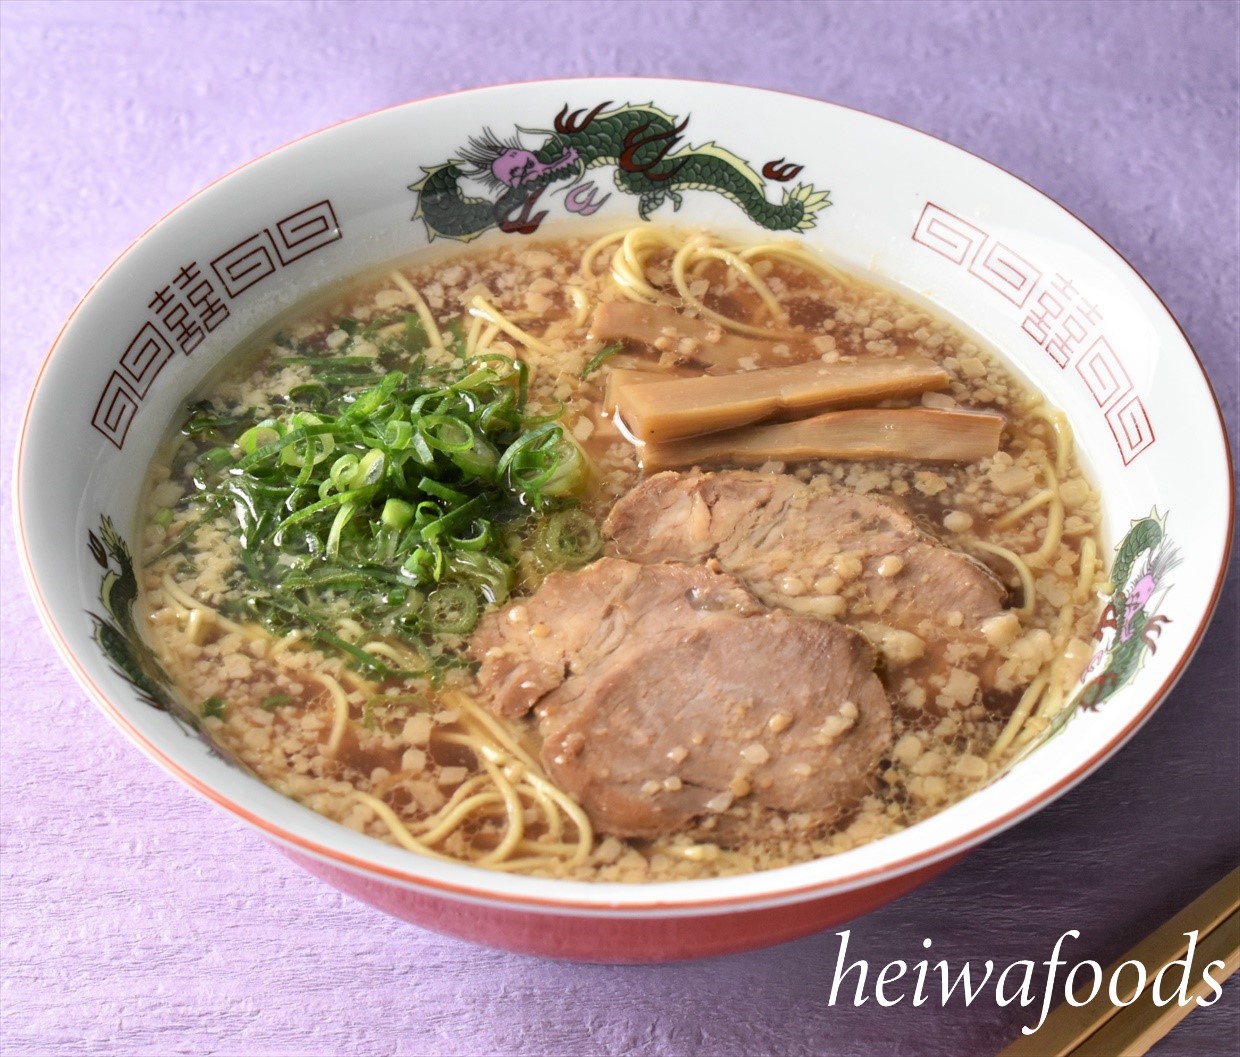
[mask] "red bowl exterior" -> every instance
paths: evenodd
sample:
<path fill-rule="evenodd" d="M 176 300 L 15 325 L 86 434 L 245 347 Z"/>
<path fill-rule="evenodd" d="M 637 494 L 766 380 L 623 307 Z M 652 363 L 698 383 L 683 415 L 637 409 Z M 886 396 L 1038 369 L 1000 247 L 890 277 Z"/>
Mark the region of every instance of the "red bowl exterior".
<path fill-rule="evenodd" d="M 288 857 L 328 884 L 388 914 L 430 930 L 494 948 L 555 959 L 606 964 L 656 963 L 705 958 L 757 949 L 801 938 L 859 917 L 903 895 L 940 874 L 965 857 L 961 854 L 877 883 L 799 903 L 764 908 L 667 917 L 574 915 L 538 912 L 519 907 L 473 904 L 421 891 L 337 867 L 281 846 Z"/>

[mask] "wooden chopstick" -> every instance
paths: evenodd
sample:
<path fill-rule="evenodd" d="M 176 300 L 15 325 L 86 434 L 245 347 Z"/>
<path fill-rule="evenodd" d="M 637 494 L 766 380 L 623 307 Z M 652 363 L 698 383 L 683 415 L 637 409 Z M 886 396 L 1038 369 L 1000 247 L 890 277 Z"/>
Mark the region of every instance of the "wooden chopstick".
<path fill-rule="evenodd" d="M 998 1054 L 1003 1057 L 1139 1057 L 1196 1007 L 1196 999 L 1209 991 L 1201 972 L 1210 961 L 1224 961 L 1224 970 L 1210 974 L 1219 983 L 1240 968 L 1240 868 L 1236 869 L 1105 969 L 1102 986 L 1092 1001 L 1076 1007 L 1066 1002 L 1053 1011 L 1034 1035 L 1023 1035 Z M 1198 930 L 1187 1003 L 1181 1006 L 1176 999 L 1161 1008 L 1153 1002 L 1153 979 L 1161 968 L 1186 955 L 1188 947 L 1187 931 Z M 1147 985 L 1139 998 L 1128 1006 L 1117 1006 L 1110 1001 L 1109 984 L 1119 967 L 1130 960 L 1144 964 Z M 1125 1003 L 1135 994 L 1136 970 L 1131 968 L 1124 973 L 1115 994 Z M 1073 997 L 1082 998 L 1088 993 L 1088 983 Z"/>
<path fill-rule="evenodd" d="M 1186 991 L 1188 1002 L 1182 1006 L 1176 1000 L 1161 1008 L 1153 1002 L 1153 987 L 1148 987 L 1135 1002 L 1111 1018 L 1072 1052 L 1072 1057 L 1139 1057 L 1164 1036 L 1196 1007 L 1196 999 L 1212 992 L 1199 974 Z M 1220 982 L 1240 968 L 1240 911 L 1232 914 L 1197 946 L 1194 959 L 1195 966 L 1202 967 L 1214 961 L 1224 962 L 1223 970 L 1212 973 L 1213 978 Z"/>

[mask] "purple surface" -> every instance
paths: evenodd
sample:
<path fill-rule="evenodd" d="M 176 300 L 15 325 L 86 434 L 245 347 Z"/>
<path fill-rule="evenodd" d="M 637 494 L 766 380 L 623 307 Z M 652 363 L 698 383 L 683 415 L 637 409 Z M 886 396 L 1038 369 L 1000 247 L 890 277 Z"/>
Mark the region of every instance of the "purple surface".
<path fill-rule="evenodd" d="M 96 276 L 144 228 L 204 183 L 256 155 L 324 125 L 407 99 L 491 82 L 604 73 L 671 75 L 736 81 L 813 95 L 900 120 L 976 152 L 1043 189 L 1096 229 L 1143 273 L 1180 321 L 1209 371 L 1235 437 L 1238 368 L 1237 5 L 1220 3 L 1001 4 L 615 3 L 133 4 L 3 4 L 2 445 L 3 498 L 2 917 L 1 1045 L 8 1056 L 63 1053 L 986 1054 L 1001 1048 L 1030 1013 L 983 998 L 973 1004 L 827 1005 L 838 941 L 831 933 L 750 955 L 653 969 L 569 966 L 488 951 L 406 926 L 336 894 L 286 861 L 252 832 L 151 765 L 103 719 L 57 661 L 21 585 L 8 510 L 13 439 L 37 367 L 65 317 Z M 1196 660 L 1163 708 L 1114 762 L 1033 819 L 994 840 L 932 885 L 853 924 L 850 950 L 876 965 L 921 957 L 924 936 L 949 963 L 1044 959 L 1061 932 L 1081 930 L 1072 958 L 1109 961 L 1240 861 L 1236 570 L 1234 564 L 1221 608 Z M 1240 981 L 1212 1008 L 1195 1012 L 1155 1050 L 1157 1054 L 1233 1053 L 1240 1038 Z"/>

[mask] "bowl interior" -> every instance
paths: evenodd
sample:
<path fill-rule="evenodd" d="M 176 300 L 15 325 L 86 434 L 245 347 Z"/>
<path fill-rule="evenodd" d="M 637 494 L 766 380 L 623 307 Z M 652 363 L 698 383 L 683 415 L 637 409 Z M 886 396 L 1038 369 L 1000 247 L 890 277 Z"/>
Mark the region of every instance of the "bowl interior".
<path fill-rule="evenodd" d="M 344 866 L 477 899 L 505 899 L 615 912 L 640 907 L 648 912 L 794 899 L 806 892 L 852 887 L 958 852 L 1066 790 L 1136 731 L 1188 661 L 1212 609 L 1226 564 L 1232 492 L 1226 442 L 1215 401 L 1187 341 L 1152 291 L 1101 238 L 1035 190 L 975 157 L 900 125 L 821 102 L 746 88 L 673 81 L 593 80 L 539 83 L 478 91 L 413 103 L 349 122 L 284 147 L 209 186 L 147 232 L 99 280 L 62 331 L 40 374 L 19 445 L 16 481 L 19 540 L 30 585 L 56 645 L 91 695 L 142 748 L 197 788 L 289 845 Z M 799 241 L 849 269 L 865 271 L 963 323 L 1070 417 L 1080 456 L 1101 489 L 1116 601 L 1141 617 L 1137 642 L 1122 619 L 1102 628 L 1067 727 L 984 791 L 893 837 L 820 861 L 746 877 L 634 887 L 544 881 L 424 860 L 358 835 L 286 800 L 209 751 L 128 679 L 113 637 L 128 630 L 112 609 L 124 553 L 135 551 L 136 511 L 144 470 L 177 412 L 240 341 L 305 298 L 388 261 L 506 240 L 630 226 L 644 213 L 661 222 Z M 588 115 L 602 104 L 631 111 L 632 127 L 713 150 L 713 180 L 675 201 L 655 188 L 611 183 L 618 162 L 603 157 L 570 191 L 497 212 L 498 192 L 463 177 L 462 151 L 490 128 L 547 167 L 585 143 Z M 501 222 L 528 228 L 545 209 L 537 234 L 501 230 Z"/>

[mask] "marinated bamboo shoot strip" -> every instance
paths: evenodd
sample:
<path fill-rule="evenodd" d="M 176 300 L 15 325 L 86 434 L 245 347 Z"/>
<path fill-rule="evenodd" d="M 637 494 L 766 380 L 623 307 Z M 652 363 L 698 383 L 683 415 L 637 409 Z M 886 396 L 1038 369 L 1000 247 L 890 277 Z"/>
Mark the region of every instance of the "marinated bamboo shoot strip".
<path fill-rule="evenodd" d="M 638 450 L 642 466 L 647 473 L 721 461 L 752 465 L 773 461 L 798 462 L 819 459 L 857 459 L 886 458 L 933 462 L 970 462 L 997 453 L 1005 420 L 1002 415 L 984 412 L 916 408 L 898 409 L 867 408 L 831 412 L 791 422 L 762 425 L 665 443 L 646 443 Z"/>
<path fill-rule="evenodd" d="M 603 412 L 607 415 L 613 414 L 616 408 L 616 395 L 618 388 L 631 384 L 642 384 L 669 380 L 669 375 L 663 371 L 622 368 L 612 368 L 608 373 L 604 394 Z"/>
<path fill-rule="evenodd" d="M 770 344 L 762 339 L 740 336 L 724 331 L 717 325 L 696 317 L 684 315 L 671 307 L 623 301 L 602 304 L 595 310 L 590 330 L 591 339 L 602 341 L 630 339 L 654 346 L 661 339 L 670 339 L 673 344 L 671 350 L 677 352 L 680 339 L 687 338 L 698 342 L 697 348 L 690 358 L 736 371 L 742 359 L 766 354 Z"/>
<path fill-rule="evenodd" d="M 930 360 L 916 355 L 827 364 L 820 360 L 789 367 L 777 367 L 726 375 L 716 375 L 639 384 L 615 384 L 613 398 L 620 415 L 633 435 L 644 441 L 662 442 L 726 430 L 771 418 L 782 412 L 811 413 L 833 408 L 872 404 L 887 398 L 913 396 L 928 390 L 943 389 L 950 383 L 945 369 Z"/>

